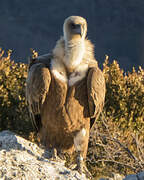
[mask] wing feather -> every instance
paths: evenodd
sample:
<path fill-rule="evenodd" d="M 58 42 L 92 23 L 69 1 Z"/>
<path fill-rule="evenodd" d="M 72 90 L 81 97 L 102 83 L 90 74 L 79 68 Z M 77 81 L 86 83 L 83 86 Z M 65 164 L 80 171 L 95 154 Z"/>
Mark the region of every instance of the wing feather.
<path fill-rule="evenodd" d="M 103 108 L 104 104 L 106 88 L 105 85 L 105 81 L 104 76 L 101 70 L 97 67 L 92 67 L 94 68 L 90 68 L 88 72 L 87 83 L 88 99 L 89 106 L 89 110 L 91 121 L 90 126 L 91 128 L 94 123 L 95 119 L 97 119 Z"/>
<path fill-rule="evenodd" d="M 50 72 L 46 64 L 42 62 L 37 61 L 37 64 L 35 61 L 34 65 L 33 63 L 29 69 L 26 85 L 26 97 L 28 104 L 28 106 L 30 113 L 32 121 L 33 124 L 37 131 L 38 130 L 39 130 L 41 122 L 39 121 L 41 121 L 40 117 L 41 107 L 42 106 L 44 102 L 49 89 L 50 84 L 51 80 L 51 77 Z"/>

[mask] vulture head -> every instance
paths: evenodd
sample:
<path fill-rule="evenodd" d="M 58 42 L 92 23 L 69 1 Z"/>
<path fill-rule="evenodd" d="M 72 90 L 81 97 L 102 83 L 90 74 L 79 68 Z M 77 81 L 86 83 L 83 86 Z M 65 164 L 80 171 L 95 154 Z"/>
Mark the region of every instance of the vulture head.
<path fill-rule="evenodd" d="M 86 20 L 82 17 L 78 16 L 71 16 L 67 18 L 64 22 L 63 29 L 64 37 L 65 41 L 69 41 L 75 39 L 85 39 L 87 32 L 87 24 Z"/>
<path fill-rule="evenodd" d="M 64 46 L 65 51 L 64 53 L 65 55 L 63 59 L 63 63 L 64 63 L 66 67 L 68 72 L 74 72 L 78 67 L 83 60 L 84 55 L 86 51 L 85 47 L 85 43 L 87 31 L 87 24 L 86 20 L 82 17 L 78 16 L 69 16 L 64 22 L 63 28 Z"/>

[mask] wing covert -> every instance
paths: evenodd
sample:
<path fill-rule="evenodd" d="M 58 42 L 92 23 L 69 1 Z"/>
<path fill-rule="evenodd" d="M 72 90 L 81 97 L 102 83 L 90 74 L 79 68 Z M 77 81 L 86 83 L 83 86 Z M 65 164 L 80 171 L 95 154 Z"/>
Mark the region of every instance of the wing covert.
<path fill-rule="evenodd" d="M 26 83 L 26 98 L 28 103 L 28 107 L 30 112 L 32 121 L 34 126 L 37 130 L 39 130 L 41 122 L 38 121 L 41 121 L 40 116 L 41 106 L 42 106 L 44 102 L 49 89 L 50 84 L 51 80 L 51 77 L 49 69 L 48 69 L 46 64 L 42 63 L 37 61 L 37 63 L 32 64 L 30 68 L 29 69 L 28 75 Z"/>
<path fill-rule="evenodd" d="M 89 106 L 89 110 L 91 121 L 90 126 L 91 128 L 94 123 L 95 119 L 97 119 L 103 108 L 104 104 L 106 88 L 105 85 L 105 81 L 104 76 L 101 70 L 97 67 L 92 67 L 94 68 L 90 68 L 88 72 L 87 83 L 88 99 Z"/>

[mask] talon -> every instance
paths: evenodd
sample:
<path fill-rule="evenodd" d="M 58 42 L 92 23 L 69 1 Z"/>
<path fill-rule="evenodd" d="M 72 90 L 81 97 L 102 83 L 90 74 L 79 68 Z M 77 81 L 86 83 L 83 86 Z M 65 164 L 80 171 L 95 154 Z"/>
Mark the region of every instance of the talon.
<path fill-rule="evenodd" d="M 87 177 L 90 179 L 92 178 L 92 176 L 88 169 L 87 168 L 84 162 L 83 157 L 79 154 L 78 153 L 77 162 L 77 166 L 73 169 L 76 170 L 81 174 L 84 173 L 86 176 Z"/>
<path fill-rule="evenodd" d="M 78 166 L 74 169 L 76 170 L 81 174 L 85 174 L 87 178 L 91 179 L 92 177 L 91 173 L 89 171 L 86 166 L 87 165 L 85 165 L 78 167 Z"/>
<path fill-rule="evenodd" d="M 53 148 L 52 151 L 52 157 L 49 159 L 54 160 L 58 160 L 59 158 L 57 154 L 57 152 L 56 148 Z"/>
<path fill-rule="evenodd" d="M 66 159 L 65 154 L 61 152 L 60 152 L 58 156 L 59 156 L 60 159 L 65 161 Z"/>
<path fill-rule="evenodd" d="M 60 161 L 64 160 L 64 155 L 62 153 L 58 153 L 57 149 L 55 148 L 53 148 L 52 151 L 52 157 L 50 159 L 53 161 Z"/>
<path fill-rule="evenodd" d="M 78 165 L 73 169 L 76 170 L 81 174 L 85 174 L 87 178 L 91 179 L 92 177 L 92 176 L 88 169 L 87 169 L 86 165 L 83 164 L 82 166 L 78 166 Z"/>
<path fill-rule="evenodd" d="M 57 152 L 56 148 L 54 148 L 52 153 L 52 157 L 55 159 L 57 159 L 58 158 L 57 153 Z"/>

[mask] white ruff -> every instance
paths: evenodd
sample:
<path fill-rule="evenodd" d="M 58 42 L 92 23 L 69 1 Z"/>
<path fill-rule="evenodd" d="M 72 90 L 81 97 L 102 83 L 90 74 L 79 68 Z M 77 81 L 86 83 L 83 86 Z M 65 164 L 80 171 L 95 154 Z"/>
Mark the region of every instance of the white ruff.
<path fill-rule="evenodd" d="M 75 72 L 72 73 L 69 78 L 68 83 L 69 86 L 72 86 L 77 82 L 83 79 L 86 75 L 88 69 L 88 65 L 86 64 L 82 64 L 84 65 L 79 65 L 78 68 L 76 68 Z"/>
<path fill-rule="evenodd" d="M 67 82 L 67 78 L 64 67 L 63 66 L 61 63 L 56 61 L 57 62 L 53 61 L 51 63 L 51 68 L 50 68 L 52 73 L 56 79 L 58 79 L 63 82 Z"/>
<path fill-rule="evenodd" d="M 69 79 L 68 84 L 70 86 L 72 86 L 77 82 L 83 79 L 85 77 L 78 75 Z"/>
<path fill-rule="evenodd" d="M 73 68 L 74 67 L 77 67 L 81 62 L 82 61 L 85 50 L 85 48 L 84 43 L 81 43 L 80 47 L 81 45 L 81 49 L 76 58 L 72 63 Z"/>
<path fill-rule="evenodd" d="M 83 147 L 84 140 L 86 135 L 86 129 L 84 128 L 82 128 L 82 130 L 78 132 L 74 139 L 74 143 L 76 151 L 81 151 Z"/>
<path fill-rule="evenodd" d="M 63 60 L 65 65 L 68 67 L 66 68 L 74 69 L 81 63 L 84 55 L 85 49 L 85 44 L 83 40 L 79 41 L 81 42 L 77 42 L 72 44 L 70 43 L 66 44 L 66 54 Z"/>
<path fill-rule="evenodd" d="M 60 72 L 59 72 L 56 70 L 52 70 L 52 72 L 55 77 L 56 78 L 63 82 L 67 82 L 67 78 Z"/>

